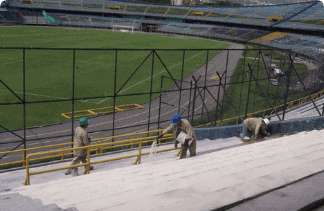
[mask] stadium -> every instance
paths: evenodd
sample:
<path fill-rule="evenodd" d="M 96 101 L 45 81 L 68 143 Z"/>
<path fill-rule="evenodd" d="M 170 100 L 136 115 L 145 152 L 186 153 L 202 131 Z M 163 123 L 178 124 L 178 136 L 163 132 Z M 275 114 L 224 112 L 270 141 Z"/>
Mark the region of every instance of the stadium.
<path fill-rule="evenodd" d="M 324 210 L 323 180 L 322 129 L 324 125 L 324 69 L 324 6 L 322 1 L 272 0 L 186 1 L 53 0 L 6 0 L 1 2 L 0 13 L 0 109 L 0 201 L 4 210 L 202 210 Z M 174 113 L 191 122 L 197 136 L 197 156 L 179 160 L 180 148 L 175 146 L 171 133 L 159 140 L 156 153 L 152 155 L 151 143 L 168 126 Z M 87 151 L 87 163 L 75 166 L 85 169 L 86 174 L 73 177 L 63 175 L 73 157 L 73 145 L 76 127 L 83 116 L 91 120 L 87 131 L 92 138 L 91 145 L 81 148 Z M 264 117 L 271 116 L 269 135 L 254 141 L 240 140 L 243 120 L 252 117 Z M 95 167 L 90 174 L 90 165 Z"/>

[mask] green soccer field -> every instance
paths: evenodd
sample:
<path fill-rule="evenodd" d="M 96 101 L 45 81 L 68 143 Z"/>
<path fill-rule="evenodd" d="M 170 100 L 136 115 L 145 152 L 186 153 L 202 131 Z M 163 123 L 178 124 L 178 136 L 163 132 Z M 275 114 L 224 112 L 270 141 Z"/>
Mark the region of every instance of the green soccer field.
<path fill-rule="evenodd" d="M 180 38 L 147 34 L 135 34 L 121 33 L 101 30 L 81 29 L 69 29 L 38 27 L 0 27 L 0 41 L 2 47 L 81 48 L 123 49 L 225 49 L 229 44 L 216 41 L 190 38 Z M 72 98 L 73 58 L 73 50 L 26 50 L 25 54 L 26 84 L 26 101 L 43 101 Z M 100 51 L 78 50 L 75 54 L 75 98 L 82 98 L 104 96 L 114 95 L 115 59 L 116 55 L 114 50 Z M 150 92 L 152 64 L 152 55 L 138 68 L 142 61 L 149 55 L 150 51 L 128 51 L 120 50 L 117 54 L 117 60 L 116 91 L 120 90 L 119 95 Z M 34 103 L 26 105 L 26 126 L 30 127 L 68 121 L 69 120 L 59 115 L 64 112 L 72 112 L 72 102 L 52 102 L 50 103 Z M 0 49 L 0 77 L 19 97 L 23 98 L 23 50 L 8 50 Z M 10 129 L 23 128 L 23 105 L 1 105 L 0 112 L 1 124 Z M 183 51 L 156 51 L 167 68 L 175 78 L 181 78 Z M 185 51 L 184 76 L 189 74 L 206 62 L 206 51 Z M 113 105 L 113 97 L 75 101 L 75 111 L 94 108 L 99 108 Z M 153 92 L 160 92 L 161 76 L 170 76 L 155 54 L 153 69 Z M 151 95 L 136 95 L 125 97 L 116 97 L 116 105 L 122 105 L 132 103 L 140 104 L 149 101 Z M 0 103 L 20 102 L 4 85 L 0 84 Z M 164 80 L 163 89 L 167 89 L 175 84 L 170 80 Z M 219 50 L 210 50 L 209 59 L 218 54 Z M 137 68 L 137 71 L 121 90 L 121 87 Z M 152 98 L 159 97 L 156 93 Z"/>

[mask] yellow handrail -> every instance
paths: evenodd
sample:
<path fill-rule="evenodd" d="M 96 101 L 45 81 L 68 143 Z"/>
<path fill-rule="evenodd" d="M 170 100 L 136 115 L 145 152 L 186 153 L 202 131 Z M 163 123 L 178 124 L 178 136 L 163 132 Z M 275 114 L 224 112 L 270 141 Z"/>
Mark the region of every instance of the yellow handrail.
<path fill-rule="evenodd" d="M 155 136 L 151 137 L 147 137 L 134 139 L 123 141 L 111 142 L 102 144 L 90 145 L 86 146 L 67 149 L 63 149 L 52 151 L 46 152 L 42 152 L 31 154 L 26 157 L 26 178 L 24 184 L 26 185 L 30 185 L 30 176 L 33 175 L 50 172 L 67 169 L 84 166 L 87 166 L 86 169 L 85 173 L 90 173 L 90 165 L 93 164 L 101 163 L 115 160 L 119 160 L 133 157 L 137 157 L 137 158 L 134 164 L 140 164 L 141 162 L 141 156 L 149 154 L 150 153 L 143 153 L 141 152 L 142 148 L 142 143 L 147 143 L 153 141 L 153 140 Z M 31 159 L 29 158 L 33 157 L 46 155 L 59 153 L 62 154 L 65 152 L 76 150 L 80 150 L 83 149 L 87 149 L 87 163 L 63 167 L 56 168 L 52 169 L 38 171 L 32 172 L 29 171 L 29 163 Z M 134 155 L 124 156 L 116 158 L 107 159 L 98 161 L 90 162 L 90 148 L 94 147 L 96 148 L 110 145 L 114 145 L 109 148 L 113 148 L 121 146 L 128 145 L 133 143 L 135 142 L 140 145 L 139 146 L 139 153 Z M 180 149 L 180 147 L 176 147 L 178 148 L 171 148 L 157 151 L 157 153 L 167 151 L 178 149 Z M 44 159 L 41 157 L 39 158 L 35 158 L 38 159 Z M 171 135 L 173 134 L 169 134 L 167 135 Z M 125 145 L 120 145 L 123 144 Z"/>
<path fill-rule="evenodd" d="M 0 156 L 2 154 L 9 154 L 13 153 L 22 152 L 22 159 L 23 160 L 19 161 L 4 163 L 0 164 L 0 166 L 4 166 L 6 165 L 22 163 L 23 164 L 23 168 L 25 168 L 25 155 L 27 151 L 29 151 L 47 148 L 51 148 L 60 147 L 61 149 L 65 146 L 68 145 L 70 146 L 74 143 L 72 142 L 66 142 L 68 143 L 57 144 L 31 148 L 11 151 L 0 152 Z M 127 134 L 115 136 L 105 137 L 93 139 L 90 141 L 95 141 L 97 145 L 100 140 L 101 145 L 103 141 L 103 140 L 120 138 L 130 136 L 133 140 L 134 138 L 134 136 L 158 132 L 160 135 L 163 130 L 164 129 L 158 129 L 160 130 L 146 131 L 137 133 Z M 67 154 L 63 154 L 62 152 L 61 157 L 62 162 L 64 162 L 64 156 L 73 154 L 71 153 Z M 101 147 L 100 151 L 100 155 L 103 155 L 102 150 L 105 149 Z M 98 156 L 98 148 L 96 148 L 96 156 Z M 159 145 L 161 145 L 161 139 L 159 139 Z M 165 136 L 166 137 L 168 137 L 169 134 Z M 48 158 L 52 158 L 53 156 L 52 157 L 45 157 Z M 54 156 L 55 157 L 57 157 L 58 156 Z"/>

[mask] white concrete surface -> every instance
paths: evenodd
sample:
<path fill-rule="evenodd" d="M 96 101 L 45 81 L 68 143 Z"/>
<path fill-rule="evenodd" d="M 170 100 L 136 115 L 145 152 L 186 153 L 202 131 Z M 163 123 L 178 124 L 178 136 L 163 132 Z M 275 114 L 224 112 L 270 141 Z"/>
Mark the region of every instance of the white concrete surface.
<path fill-rule="evenodd" d="M 205 139 L 207 140 L 198 141 L 197 148 L 197 156 L 230 147 L 241 145 L 242 143 L 239 138 L 233 138 L 211 140 Z M 0 193 L 6 190 L 21 186 L 24 181 L 26 177 L 26 170 L 17 170 L 19 171 L 6 172 L 0 174 Z M 72 176 L 67 176 L 64 174 L 65 170 L 51 172 L 43 174 L 33 175 L 30 177 L 30 181 L 31 185 L 40 184 L 49 181 L 53 181 L 59 179 L 69 178 Z M 95 169 L 90 173 L 103 171 L 129 166 L 133 166 L 132 163 L 136 161 L 136 157 L 126 159 L 109 162 L 102 163 L 93 165 Z M 138 153 L 138 149 L 135 149 L 132 151 L 96 157 L 93 157 L 89 160 L 95 161 L 124 156 L 136 154 Z M 158 153 L 154 156 L 154 160 L 169 160 L 167 159 L 176 160 L 180 158 L 174 156 L 179 150 L 168 151 L 169 152 Z M 30 172 L 56 168 L 70 165 L 70 162 L 64 162 L 55 164 L 31 168 Z M 160 150 L 174 147 L 174 143 L 167 145 L 157 146 L 157 150 Z M 142 164 L 149 163 L 149 154 L 141 158 Z M 142 149 L 142 153 L 149 152 L 151 148 Z M 79 167 L 79 174 L 83 172 L 83 167 Z M 186 156 L 189 157 L 189 151 Z"/>
<path fill-rule="evenodd" d="M 289 120 L 293 119 L 310 117 L 319 116 L 320 116 L 313 103 L 311 101 L 306 103 L 305 103 L 287 110 L 285 114 L 285 120 Z M 324 97 L 320 97 L 322 98 L 319 98 L 314 101 L 320 112 L 321 114 L 323 110 L 324 98 Z M 273 115 L 271 119 L 271 121 L 279 121 L 278 117 L 275 115 Z M 282 119 L 282 112 L 278 112 L 279 115 Z"/>
<path fill-rule="evenodd" d="M 228 149 L 181 160 L 174 157 L 175 151 L 168 157 L 160 158 L 152 164 L 143 160 L 143 164 L 94 172 L 90 174 L 76 177 L 64 177 L 38 184 L 31 182 L 31 186 L 21 186 L 0 194 L 0 196 L 4 194 L 16 193 L 36 199 L 41 199 L 44 205 L 55 204 L 63 209 L 75 207 L 79 210 L 160 210 L 211 210 L 255 195 L 288 183 L 322 170 L 324 166 L 324 145 L 323 141 L 324 131 L 311 131 L 261 142 Z"/>

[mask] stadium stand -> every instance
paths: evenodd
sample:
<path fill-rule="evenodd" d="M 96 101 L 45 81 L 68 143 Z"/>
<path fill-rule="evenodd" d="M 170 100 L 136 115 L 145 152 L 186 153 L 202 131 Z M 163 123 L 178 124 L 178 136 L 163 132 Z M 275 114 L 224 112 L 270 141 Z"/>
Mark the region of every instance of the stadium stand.
<path fill-rule="evenodd" d="M 307 28 L 322 29 L 324 28 L 323 24 L 324 16 L 324 10 L 323 3 L 321 2 L 316 2 L 313 6 L 306 10 L 302 12 L 300 12 L 295 16 L 287 21 L 284 22 L 280 24 L 278 24 L 279 27 L 283 27 L 300 28 Z M 320 25 L 315 25 L 318 24 Z"/>
<path fill-rule="evenodd" d="M 1 22 L 8 23 L 12 23 L 16 21 L 16 17 L 12 14 L 6 9 L 4 8 L 0 8 L 0 16 Z"/>
<path fill-rule="evenodd" d="M 271 33 L 267 35 L 254 40 L 251 40 L 251 42 L 258 43 L 264 43 L 262 42 L 273 40 L 279 37 L 284 36 L 289 34 L 290 33 L 278 32 L 274 32 L 272 33 Z"/>
<path fill-rule="evenodd" d="M 16 0 L 14 1 L 10 1 L 9 5 L 11 6 L 29 8 L 56 9 L 74 11 L 101 12 L 115 14 L 138 15 L 142 16 L 147 15 L 161 17 L 191 19 L 193 20 L 200 19 L 212 21 L 216 21 L 240 23 L 248 23 L 256 25 L 272 25 L 273 23 L 268 21 L 269 18 L 280 17 L 286 19 L 307 8 L 314 4 L 314 2 L 310 2 L 286 5 L 277 5 L 250 7 L 196 7 L 180 6 L 158 5 L 117 1 L 107 1 L 99 2 L 75 0 L 73 1 L 46 0 L 38 1 L 33 4 L 25 4 Z"/>

